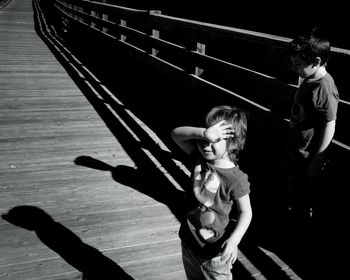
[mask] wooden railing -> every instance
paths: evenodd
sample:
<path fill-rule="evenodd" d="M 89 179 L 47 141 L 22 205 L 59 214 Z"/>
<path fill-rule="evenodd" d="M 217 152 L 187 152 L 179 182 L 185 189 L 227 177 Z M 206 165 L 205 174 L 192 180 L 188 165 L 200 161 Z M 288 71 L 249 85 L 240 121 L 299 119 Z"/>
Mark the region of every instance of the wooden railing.
<path fill-rule="evenodd" d="M 118 56 L 128 55 L 132 59 L 152 67 L 152 71 L 166 75 L 175 83 L 181 83 L 193 92 L 197 91 L 196 99 L 204 94 L 222 95 L 222 100 L 229 100 L 250 112 L 252 117 L 250 123 L 254 135 L 259 137 L 250 138 L 251 157 L 257 156 L 269 161 L 278 174 L 279 163 L 285 141 L 287 136 L 288 120 L 292 97 L 298 85 L 298 76 L 291 71 L 289 61 L 284 52 L 291 39 L 274 35 L 212 24 L 164 15 L 159 11 L 140 10 L 85 0 L 55 0 L 55 10 L 60 22 L 56 24 L 57 31 L 63 33 L 81 34 L 84 29 L 90 36 L 84 42 L 93 42 L 97 37 L 107 40 L 109 45 L 118 46 Z M 350 139 L 347 122 L 350 116 L 350 90 L 346 75 L 347 67 L 350 61 L 350 50 L 332 47 L 328 70 L 334 78 L 339 89 L 341 98 L 339 106 L 336 134 L 332 144 L 339 165 L 334 170 L 350 157 Z M 90 55 L 99 56 L 98 52 Z"/>
<path fill-rule="evenodd" d="M 172 75 L 184 79 L 190 77 L 194 83 L 203 83 L 228 92 L 240 99 L 248 106 L 271 113 L 287 120 L 292 96 L 298 83 L 298 77 L 290 69 L 289 61 L 283 53 L 287 43 L 292 39 L 283 37 L 240 29 L 162 15 L 159 11 L 153 11 L 139 10 L 86 0 L 56 0 L 56 8 L 60 11 L 64 24 L 68 30 L 73 26 L 77 24 L 108 36 L 116 44 L 123 45 L 147 63 L 151 63 Z M 339 119 L 334 143 L 339 143 L 348 148 L 350 144 L 349 134 L 346 132 L 347 120 L 350 115 L 350 91 L 346 81 L 346 66 L 350 59 L 350 50 L 340 49 L 333 46 L 329 66 L 329 70 L 334 77 L 339 88 L 341 99 L 339 106 Z"/>

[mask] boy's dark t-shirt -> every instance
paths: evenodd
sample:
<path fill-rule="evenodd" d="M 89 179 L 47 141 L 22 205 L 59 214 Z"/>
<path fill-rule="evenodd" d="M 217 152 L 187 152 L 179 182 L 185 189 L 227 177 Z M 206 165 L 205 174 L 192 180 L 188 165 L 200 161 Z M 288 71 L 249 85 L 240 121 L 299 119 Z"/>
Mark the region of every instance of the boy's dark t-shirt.
<path fill-rule="evenodd" d="M 247 175 L 237 166 L 228 169 L 215 167 L 204 161 L 199 159 L 195 165 L 191 178 L 192 185 L 191 192 L 187 197 L 186 206 L 187 215 L 180 228 L 179 236 L 186 245 L 203 252 L 214 253 L 220 249 L 222 243 L 232 231 L 231 211 L 234 201 L 250 192 L 250 186 Z"/>
<path fill-rule="evenodd" d="M 292 107 L 290 119 L 291 134 L 288 149 L 290 156 L 295 159 L 300 158 L 308 158 L 309 154 L 314 153 L 318 143 L 320 128 L 326 123 L 336 119 L 339 97 L 338 91 L 333 79 L 328 72 L 324 77 L 315 81 L 304 81 L 296 92 L 294 98 L 294 103 Z"/>

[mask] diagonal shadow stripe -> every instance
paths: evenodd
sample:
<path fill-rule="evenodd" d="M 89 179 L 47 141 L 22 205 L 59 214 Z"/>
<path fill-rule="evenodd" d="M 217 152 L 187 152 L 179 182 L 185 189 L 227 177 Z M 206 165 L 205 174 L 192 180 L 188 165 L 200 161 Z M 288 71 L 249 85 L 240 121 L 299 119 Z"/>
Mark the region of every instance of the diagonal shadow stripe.
<path fill-rule="evenodd" d="M 133 278 L 129 275 L 116 263 L 104 255 L 97 249 L 85 243 L 76 235 L 70 230 L 61 224 L 53 220 L 51 216 L 47 214 L 44 210 L 35 206 L 25 205 L 27 206 L 17 206 L 9 210 L 7 213 L 2 215 L 2 218 L 8 222 L 22 228 L 35 232 L 39 239 L 48 247 L 58 254 L 68 263 L 83 273 L 83 279 L 90 280 L 112 279 L 129 280 L 133 280 Z"/>

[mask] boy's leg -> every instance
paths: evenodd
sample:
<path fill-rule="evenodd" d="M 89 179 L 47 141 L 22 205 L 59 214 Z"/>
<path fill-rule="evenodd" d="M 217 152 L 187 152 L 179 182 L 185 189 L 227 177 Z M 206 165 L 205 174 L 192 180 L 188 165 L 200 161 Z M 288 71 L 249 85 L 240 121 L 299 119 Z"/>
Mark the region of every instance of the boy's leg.
<path fill-rule="evenodd" d="M 288 176 L 287 187 L 288 197 L 289 203 L 288 207 L 289 213 L 292 217 L 300 219 L 305 220 L 312 218 L 313 214 L 313 206 L 312 185 L 313 187 L 312 181 L 305 177 L 300 177 Z"/>
<path fill-rule="evenodd" d="M 232 275 L 231 271 L 233 263 L 236 261 L 236 257 L 232 257 L 229 259 L 225 260 L 221 260 L 221 256 L 217 256 L 210 260 L 205 261 L 202 265 L 201 267 L 206 280 L 232 280 Z"/>
<path fill-rule="evenodd" d="M 312 186 L 311 182 L 306 175 L 308 163 L 304 160 L 295 161 L 297 160 L 290 160 L 286 186 L 287 190 L 287 194 L 288 204 L 289 213 L 295 218 L 307 219 L 312 216 Z"/>
<path fill-rule="evenodd" d="M 188 280 L 204 280 L 203 275 L 200 266 L 200 264 L 197 259 L 194 255 L 192 251 L 183 243 L 181 244 L 182 250 L 182 256 L 184 268 L 186 275 Z"/>
<path fill-rule="evenodd" d="M 236 256 L 233 256 L 229 259 L 221 260 L 221 256 L 217 256 L 211 259 L 204 258 L 204 257 L 188 248 L 183 242 L 182 245 L 182 254 L 184 267 L 186 275 L 188 280 L 232 280 L 232 274 L 231 272 L 232 266 L 236 259 Z"/>

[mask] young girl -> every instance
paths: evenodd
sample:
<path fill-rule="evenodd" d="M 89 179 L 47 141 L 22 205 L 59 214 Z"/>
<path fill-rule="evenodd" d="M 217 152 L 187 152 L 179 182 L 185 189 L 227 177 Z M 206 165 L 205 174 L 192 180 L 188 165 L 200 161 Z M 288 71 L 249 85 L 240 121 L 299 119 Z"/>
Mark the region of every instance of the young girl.
<path fill-rule="evenodd" d="M 219 106 L 214 108 L 207 114 L 205 127 L 198 127 L 184 126 L 175 128 L 172 132 L 172 139 L 193 159 L 193 168 L 191 178 L 191 192 L 187 195 L 186 211 L 187 215 L 180 227 L 179 235 L 182 242 L 182 252 L 185 271 L 189 280 L 200 279 L 232 279 L 231 268 L 237 257 L 237 247 L 249 226 L 252 218 L 252 212 L 249 195 L 250 187 L 247 175 L 241 171 L 237 163 L 239 153 L 243 148 L 245 143 L 247 127 L 247 117 L 241 109 L 225 106 Z M 236 212 L 235 223 L 231 218 Z"/>

